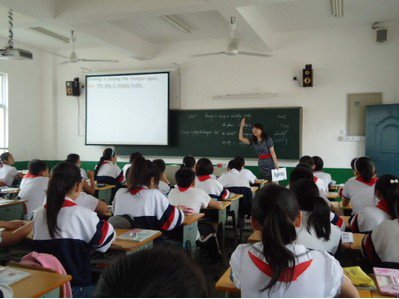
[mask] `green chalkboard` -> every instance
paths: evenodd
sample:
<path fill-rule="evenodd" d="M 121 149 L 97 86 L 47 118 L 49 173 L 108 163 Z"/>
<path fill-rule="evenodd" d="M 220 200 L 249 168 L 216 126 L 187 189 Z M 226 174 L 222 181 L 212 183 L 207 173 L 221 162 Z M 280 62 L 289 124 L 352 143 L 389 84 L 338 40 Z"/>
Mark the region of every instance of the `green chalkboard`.
<path fill-rule="evenodd" d="M 251 124 L 259 122 L 263 124 L 267 133 L 271 136 L 275 144 L 275 149 L 279 159 L 296 159 L 300 158 L 302 117 L 301 116 L 302 108 L 298 107 L 291 108 L 270 108 L 203 110 L 171 110 L 169 116 L 169 146 L 118 146 L 117 151 L 119 155 L 128 155 L 134 151 L 141 151 L 144 155 L 161 156 L 177 156 L 192 155 L 198 157 L 202 156 L 211 157 L 232 157 L 238 155 L 242 155 L 247 158 L 256 158 L 255 151 L 249 146 L 241 143 L 238 139 L 238 135 L 239 125 L 242 117 L 246 117 L 247 125 L 244 130 L 244 134 L 249 137 L 251 133 Z"/>

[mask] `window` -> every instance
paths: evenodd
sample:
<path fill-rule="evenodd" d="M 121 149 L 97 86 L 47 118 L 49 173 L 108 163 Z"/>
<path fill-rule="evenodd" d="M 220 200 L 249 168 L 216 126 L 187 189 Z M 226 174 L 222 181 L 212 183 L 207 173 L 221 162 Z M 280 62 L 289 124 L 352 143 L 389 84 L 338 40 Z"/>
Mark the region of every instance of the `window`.
<path fill-rule="evenodd" d="M 7 79 L 7 75 L 3 73 L 0 73 L 0 153 L 2 153 L 9 150 L 8 149 L 8 111 L 7 107 L 8 101 L 8 93 L 7 86 L 8 88 Z"/>

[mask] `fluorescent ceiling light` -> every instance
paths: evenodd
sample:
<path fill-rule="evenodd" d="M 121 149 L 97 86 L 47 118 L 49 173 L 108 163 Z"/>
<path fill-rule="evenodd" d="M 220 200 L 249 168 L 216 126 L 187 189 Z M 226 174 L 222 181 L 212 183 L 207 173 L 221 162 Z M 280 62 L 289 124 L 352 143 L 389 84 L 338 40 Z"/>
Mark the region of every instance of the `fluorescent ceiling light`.
<path fill-rule="evenodd" d="M 330 0 L 331 2 L 331 8 L 333 16 L 337 18 L 343 18 L 344 14 L 344 5 L 343 0 Z"/>
<path fill-rule="evenodd" d="M 64 36 L 49 30 L 42 27 L 30 27 L 30 29 L 38 33 L 43 34 L 45 35 L 53 38 L 63 42 L 65 43 L 69 43 L 70 39 L 71 38 L 67 37 Z"/>
<path fill-rule="evenodd" d="M 179 20 L 178 20 L 174 17 L 170 15 L 165 15 L 161 17 L 163 20 L 177 29 L 186 33 L 190 34 L 191 32 L 192 31 L 188 28 L 189 26 L 185 24 Z"/>

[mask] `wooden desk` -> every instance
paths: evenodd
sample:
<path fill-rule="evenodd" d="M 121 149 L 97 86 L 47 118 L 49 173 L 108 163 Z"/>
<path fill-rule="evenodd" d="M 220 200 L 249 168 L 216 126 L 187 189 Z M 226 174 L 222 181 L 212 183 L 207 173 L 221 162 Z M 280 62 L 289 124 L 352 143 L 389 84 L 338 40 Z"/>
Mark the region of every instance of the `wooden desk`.
<path fill-rule="evenodd" d="M 256 179 L 254 185 L 256 185 L 260 188 L 263 188 L 265 184 L 269 183 L 268 182 L 267 180 L 263 179 Z"/>
<path fill-rule="evenodd" d="M 191 215 L 186 215 L 183 224 L 183 237 L 182 244 L 187 253 L 191 254 L 192 256 L 197 254 L 196 242 L 198 234 L 198 220 L 204 217 L 206 215 L 203 213 L 199 213 Z"/>
<path fill-rule="evenodd" d="M 217 281 L 215 285 L 215 289 L 218 291 L 229 293 L 240 293 L 240 289 L 236 288 L 234 284 L 231 279 L 231 269 L 230 266 L 218 281 Z"/>
<path fill-rule="evenodd" d="M 341 216 L 339 217 L 343 218 L 344 222 L 346 227 L 349 227 L 349 220 L 350 216 Z"/>
<path fill-rule="evenodd" d="M 262 236 L 261 231 L 254 231 L 250 236 L 248 239 L 248 243 L 252 244 L 255 243 L 260 242 L 262 240 Z"/>
<path fill-rule="evenodd" d="M 31 273 L 31 275 L 9 286 L 13 289 L 14 297 L 21 298 L 29 298 L 46 296 L 47 297 L 63 297 L 59 295 L 61 290 L 60 288 L 63 284 L 72 280 L 72 275 L 64 275 L 56 273 L 51 272 L 28 269 L 15 267 L 15 269 Z"/>
<path fill-rule="evenodd" d="M 352 206 L 349 204 L 348 206 L 344 207 L 341 202 L 335 201 L 337 202 L 331 202 L 331 204 L 334 208 L 339 209 L 342 211 L 343 211 L 343 213 L 347 215 L 352 213 Z"/>
<path fill-rule="evenodd" d="M 27 200 L 19 199 L 21 200 L 15 199 L 6 199 L 0 198 L 0 220 L 6 221 L 23 219 L 24 211 L 24 203 L 28 201 Z"/>
<path fill-rule="evenodd" d="M 107 184 L 101 187 L 97 187 L 97 185 L 95 189 L 98 193 L 98 197 L 99 199 L 103 199 L 107 204 L 110 204 L 111 201 L 112 189 L 116 187 L 115 185 L 109 185 Z"/>
<path fill-rule="evenodd" d="M 328 192 L 327 194 L 327 198 L 330 200 L 335 200 L 339 198 L 340 198 L 339 193 L 340 192 Z"/>
<path fill-rule="evenodd" d="M 135 242 L 127 240 L 124 240 L 118 239 L 118 235 L 119 236 L 131 230 L 132 229 L 115 229 L 115 230 L 117 237 L 112 244 L 110 248 L 114 250 L 119 250 L 128 252 L 132 252 L 140 250 L 147 248 L 151 248 L 153 245 L 153 241 L 161 236 L 162 234 L 160 231 L 155 235 L 141 242 Z"/>
<path fill-rule="evenodd" d="M 362 241 L 364 237 L 367 234 L 357 233 L 353 233 L 353 237 L 354 241 L 352 244 L 346 243 L 342 243 L 342 245 L 345 249 L 346 248 L 354 250 L 361 250 Z"/>

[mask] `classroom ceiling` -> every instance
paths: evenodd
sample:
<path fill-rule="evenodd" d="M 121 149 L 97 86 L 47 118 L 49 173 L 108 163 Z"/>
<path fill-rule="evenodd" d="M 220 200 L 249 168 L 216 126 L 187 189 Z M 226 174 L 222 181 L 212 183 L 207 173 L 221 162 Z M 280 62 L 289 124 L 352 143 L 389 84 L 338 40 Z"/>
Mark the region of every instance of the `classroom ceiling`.
<path fill-rule="evenodd" d="M 7 13 L 9 8 L 14 9 L 14 37 L 18 48 L 18 42 L 54 52 L 71 49 L 71 45 L 48 36 L 32 31 L 30 27 L 39 26 L 69 38 L 71 29 L 76 30 L 77 37 L 76 48 L 109 47 L 120 51 L 135 59 L 150 59 L 155 57 L 166 45 L 179 42 L 212 39 L 227 39 L 229 35 L 229 21 L 231 16 L 236 16 L 237 34 L 242 46 L 254 51 L 269 52 L 275 50 L 273 42 L 275 33 L 303 30 L 309 30 L 327 27 L 358 25 L 370 26 L 375 21 L 388 22 L 399 22 L 399 0 L 344 0 L 344 18 L 336 18 L 332 16 L 330 0 L 111 0 L 0 0 L 0 37 L 7 38 L 8 33 Z M 186 28 L 189 32 L 173 26 L 164 16 L 170 16 Z"/>

